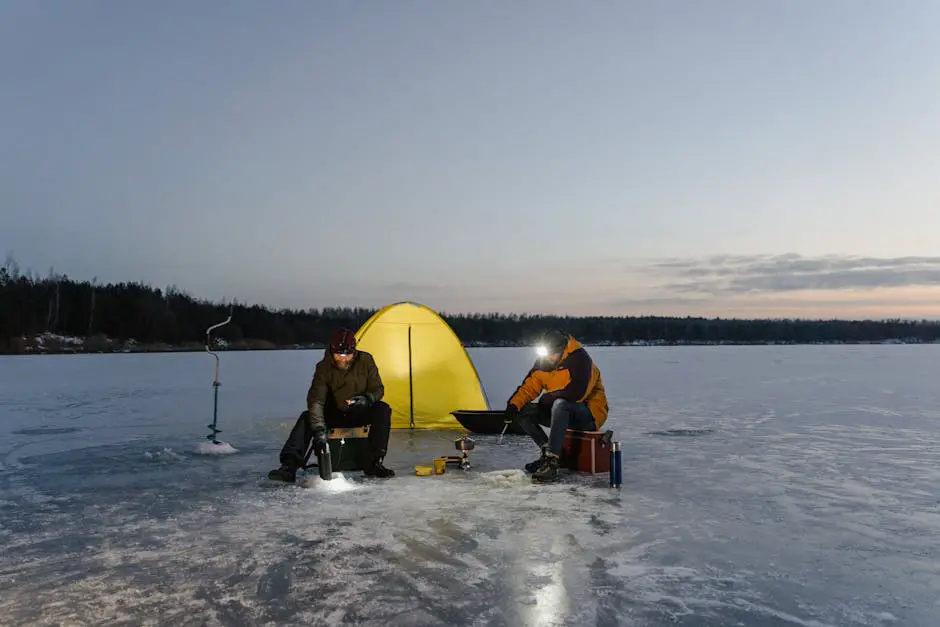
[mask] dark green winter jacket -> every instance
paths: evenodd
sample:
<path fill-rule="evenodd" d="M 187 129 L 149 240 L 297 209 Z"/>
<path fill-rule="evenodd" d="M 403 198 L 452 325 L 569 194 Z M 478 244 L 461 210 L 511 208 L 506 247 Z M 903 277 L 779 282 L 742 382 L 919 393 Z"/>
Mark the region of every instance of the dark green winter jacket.
<path fill-rule="evenodd" d="M 310 416 L 311 424 L 314 428 L 325 428 L 324 411 L 327 401 L 335 402 L 336 408 L 345 411 L 347 400 L 358 395 L 366 395 L 371 405 L 384 397 L 384 387 L 373 356 L 368 352 L 357 350 L 347 370 L 339 369 L 328 350 L 323 359 L 317 363 L 311 385 L 307 394 L 307 407 Z"/>

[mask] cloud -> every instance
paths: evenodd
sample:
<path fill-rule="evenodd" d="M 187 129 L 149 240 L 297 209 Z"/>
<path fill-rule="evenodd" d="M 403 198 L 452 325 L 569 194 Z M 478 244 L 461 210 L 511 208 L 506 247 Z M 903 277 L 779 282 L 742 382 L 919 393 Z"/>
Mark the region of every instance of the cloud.
<path fill-rule="evenodd" d="M 662 311 L 707 312 L 714 310 L 737 310 L 741 311 L 777 309 L 782 310 L 847 309 L 884 308 L 894 306 L 937 309 L 938 299 L 931 294 L 917 299 L 909 296 L 898 299 L 852 296 L 841 298 L 828 297 L 821 295 L 817 297 L 801 298 L 782 293 L 758 298 L 750 298 L 746 295 L 730 295 L 721 299 L 712 296 L 660 298 L 615 298 L 602 301 L 596 304 L 619 309 L 630 308 L 654 307 Z"/>
<path fill-rule="evenodd" d="M 386 283 L 370 275 L 339 281 L 310 281 L 298 289 L 295 282 L 266 282 L 269 293 L 253 292 L 247 300 L 300 308 L 354 305 L 378 308 L 397 301 L 419 302 L 443 313 L 489 312 L 572 315 L 683 315 L 766 317 L 805 315 L 812 317 L 937 317 L 940 313 L 940 257 L 804 256 L 792 253 L 784 255 L 722 255 L 687 258 L 633 259 L 607 257 L 590 265 L 579 261 L 546 273 L 542 267 L 536 272 L 519 267 L 504 268 L 498 275 L 476 273 L 454 274 L 452 283 L 429 269 L 415 275 L 399 274 Z"/>
<path fill-rule="evenodd" d="M 819 257 L 806 257 L 793 253 L 782 255 L 717 256 L 694 259 L 669 259 L 649 264 L 647 269 L 661 276 L 666 290 L 676 293 L 722 295 L 790 292 L 813 290 L 822 291 L 940 285 L 940 257 L 913 256 L 889 258 L 879 258 L 835 255 Z"/>

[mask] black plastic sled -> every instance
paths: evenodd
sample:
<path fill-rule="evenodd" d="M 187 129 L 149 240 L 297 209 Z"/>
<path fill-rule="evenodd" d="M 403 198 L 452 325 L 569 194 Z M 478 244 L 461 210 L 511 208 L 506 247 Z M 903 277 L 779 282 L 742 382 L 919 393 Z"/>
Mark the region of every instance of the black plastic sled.
<path fill-rule="evenodd" d="M 498 435 L 504 432 L 504 412 L 500 410 L 457 410 L 450 412 L 465 429 L 475 434 L 489 434 Z M 524 435 L 526 434 L 514 420 L 506 429 L 505 434 Z"/>

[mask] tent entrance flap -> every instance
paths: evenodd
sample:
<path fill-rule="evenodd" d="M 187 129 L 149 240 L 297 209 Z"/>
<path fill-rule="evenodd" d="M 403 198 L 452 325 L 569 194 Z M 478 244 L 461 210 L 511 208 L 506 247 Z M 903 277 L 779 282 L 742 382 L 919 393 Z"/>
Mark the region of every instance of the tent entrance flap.
<path fill-rule="evenodd" d="M 487 410 L 488 406 L 478 374 L 466 350 L 447 322 L 435 312 L 426 306 L 408 302 L 387 305 L 377 312 L 359 328 L 356 334 L 358 348 L 373 354 L 385 386 L 384 400 L 392 407 L 392 429 L 463 429 L 451 412 L 457 410 Z"/>

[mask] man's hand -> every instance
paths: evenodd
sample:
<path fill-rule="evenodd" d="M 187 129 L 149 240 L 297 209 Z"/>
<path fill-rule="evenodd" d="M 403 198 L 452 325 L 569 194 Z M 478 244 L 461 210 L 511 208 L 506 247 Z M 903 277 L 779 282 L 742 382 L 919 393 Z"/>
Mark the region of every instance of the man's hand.
<path fill-rule="evenodd" d="M 364 395 L 357 395 L 347 400 L 347 405 L 348 409 L 352 410 L 356 410 L 368 408 L 371 404 L 368 396 Z"/>
<path fill-rule="evenodd" d="M 318 429 L 314 431 L 312 443 L 314 453 L 319 456 L 325 452 L 328 446 L 327 434 L 325 429 Z"/>
<path fill-rule="evenodd" d="M 504 422 L 508 423 L 512 421 L 519 411 L 517 407 L 511 403 L 507 403 L 507 405 L 504 411 Z"/>

